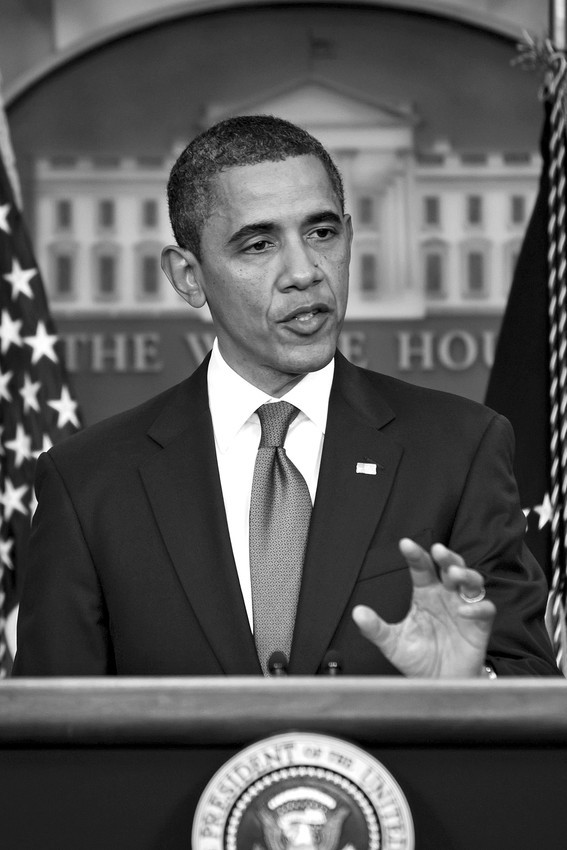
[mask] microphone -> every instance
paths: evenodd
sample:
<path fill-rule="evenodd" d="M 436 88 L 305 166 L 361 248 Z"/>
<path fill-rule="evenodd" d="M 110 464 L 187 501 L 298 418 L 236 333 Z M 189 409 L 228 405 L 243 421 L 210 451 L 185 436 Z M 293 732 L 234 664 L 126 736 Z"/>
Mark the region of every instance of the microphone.
<path fill-rule="evenodd" d="M 274 651 L 269 658 L 267 667 L 269 675 L 275 677 L 284 677 L 288 675 L 287 670 L 288 660 L 285 654 L 281 651 Z"/>
<path fill-rule="evenodd" d="M 342 661 L 340 653 L 331 649 L 325 654 L 321 667 L 321 671 L 322 675 L 335 676 L 342 674 Z"/>

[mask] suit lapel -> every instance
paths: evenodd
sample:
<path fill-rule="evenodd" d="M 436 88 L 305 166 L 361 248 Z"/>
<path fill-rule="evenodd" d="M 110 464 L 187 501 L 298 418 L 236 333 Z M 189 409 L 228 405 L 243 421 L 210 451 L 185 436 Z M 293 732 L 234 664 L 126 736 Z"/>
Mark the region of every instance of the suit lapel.
<path fill-rule="evenodd" d="M 217 466 L 213 432 L 208 405 L 207 384 L 208 357 L 195 373 L 181 385 L 171 404 L 162 412 L 149 431 L 149 436 L 162 447 L 140 470 L 146 491 L 159 527 L 182 586 L 225 674 L 252 674 L 261 672 L 249 626 L 231 547 Z"/>
<path fill-rule="evenodd" d="M 311 674 L 317 671 L 347 604 L 370 542 L 385 507 L 402 453 L 402 448 L 378 430 L 394 418 L 393 412 L 377 395 L 361 372 L 337 354 L 335 376 L 331 394 L 322 459 L 299 600 L 290 665 L 291 673 Z M 357 463 L 376 464 L 377 475 L 357 473 Z"/>

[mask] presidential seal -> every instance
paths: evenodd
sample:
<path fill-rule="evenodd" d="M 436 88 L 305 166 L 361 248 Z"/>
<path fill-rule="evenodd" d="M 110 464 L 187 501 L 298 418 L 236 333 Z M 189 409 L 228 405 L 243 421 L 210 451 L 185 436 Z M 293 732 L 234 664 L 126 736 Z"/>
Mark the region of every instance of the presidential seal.
<path fill-rule="evenodd" d="M 194 818 L 191 850 L 414 850 L 414 831 L 410 810 L 402 790 L 394 778 L 382 764 L 358 747 L 334 737 L 305 733 L 288 733 L 267 738 L 247 748 L 228 761 L 214 776 L 201 796 Z"/>

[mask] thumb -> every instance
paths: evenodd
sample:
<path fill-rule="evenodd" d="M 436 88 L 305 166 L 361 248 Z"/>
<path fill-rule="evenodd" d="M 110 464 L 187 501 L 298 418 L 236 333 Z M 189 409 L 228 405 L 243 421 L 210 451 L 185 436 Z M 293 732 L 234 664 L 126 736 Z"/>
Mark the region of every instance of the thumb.
<path fill-rule="evenodd" d="M 389 625 L 371 608 L 364 605 L 356 605 L 352 612 L 352 617 L 363 636 L 379 648 L 382 649 L 387 639 L 389 631 Z"/>

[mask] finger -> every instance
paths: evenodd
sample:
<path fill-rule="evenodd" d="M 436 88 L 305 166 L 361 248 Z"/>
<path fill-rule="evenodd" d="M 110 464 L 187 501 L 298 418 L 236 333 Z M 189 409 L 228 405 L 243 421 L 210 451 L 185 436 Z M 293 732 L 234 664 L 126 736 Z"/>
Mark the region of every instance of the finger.
<path fill-rule="evenodd" d="M 464 596 L 474 598 L 484 590 L 484 578 L 479 572 L 473 569 L 464 567 L 451 566 L 446 570 L 442 571 L 441 576 L 443 583 L 447 589 L 457 591 Z"/>
<path fill-rule="evenodd" d="M 470 621 L 474 621 L 477 626 L 483 631 L 489 634 L 496 614 L 496 606 L 490 601 L 485 599 L 481 602 L 472 604 L 468 603 L 463 603 L 457 610 L 459 617 Z"/>
<path fill-rule="evenodd" d="M 435 584 L 439 581 L 434 563 L 428 552 L 414 541 L 408 538 L 404 538 L 399 541 L 399 548 L 406 561 L 410 571 L 414 587 L 424 587 Z"/>
<path fill-rule="evenodd" d="M 453 565 L 464 567 L 466 566 L 465 561 L 461 555 L 449 549 L 441 543 L 435 543 L 431 548 L 431 553 L 432 557 L 440 568 L 445 569 Z"/>
<path fill-rule="evenodd" d="M 447 589 L 456 590 L 465 596 L 476 597 L 484 588 L 484 577 L 477 571 L 467 567 L 464 559 L 458 554 L 449 549 L 442 544 L 436 542 L 431 549 L 432 556 L 440 569 L 440 574 L 442 582 Z"/>
<path fill-rule="evenodd" d="M 352 618 L 360 630 L 363 636 L 369 640 L 377 646 L 381 646 L 381 644 L 386 637 L 388 629 L 388 624 L 370 607 L 363 605 L 356 605 L 352 612 Z"/>

